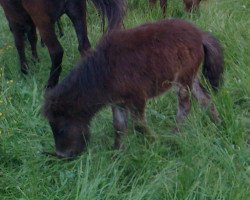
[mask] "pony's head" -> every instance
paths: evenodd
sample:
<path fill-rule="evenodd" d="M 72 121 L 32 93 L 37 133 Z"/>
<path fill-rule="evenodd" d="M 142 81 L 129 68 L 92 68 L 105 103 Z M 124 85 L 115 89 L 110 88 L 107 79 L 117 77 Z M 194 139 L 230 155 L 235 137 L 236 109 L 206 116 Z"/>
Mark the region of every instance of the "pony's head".
<path fill-rule="evenodd" d="M 88 122 L 87 117 L 83 115 L 79 116 L 79 112 L 77 108 L 76 111 L 72 108 L 71 103 L 76 104 L 76 102 L 72 99 L 72 95 L 58 96 L 57 89 L 53 89 L 45 92 L 45 102 L 43 108 L 43 113 L 45 117 L 49 123 L 53 133 L 56 150 L 56 155 L 61 158 L 71 158 L 76 156 L 80 154 L 85 149 L 87 142 L 89 138 L 89 133 Z"/>

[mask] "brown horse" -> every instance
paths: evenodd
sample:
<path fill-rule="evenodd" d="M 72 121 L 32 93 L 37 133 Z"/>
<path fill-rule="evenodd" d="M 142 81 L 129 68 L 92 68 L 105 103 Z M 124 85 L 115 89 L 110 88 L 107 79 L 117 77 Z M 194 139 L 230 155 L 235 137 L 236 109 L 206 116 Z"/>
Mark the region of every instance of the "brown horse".
<path fill-rule="evenodd" d="M 193 8 L 194 9 L 198 7 L 201 0 L 183 0 L 183 1 L 185 5 L 185 9 L 187 12 L 191 12 Z M 167 5 L 167 0 L 160 0 L 160 5 L 164 16 L 165 18 Z M 155 4 L 156 4 L 157 0 L 149 0 L 149 3 L 152 8 Z"/>
<path fill-rule="evenodd" d="M 64 33 L 62 23 L 60 19 L 58 19 L 55 24 L 57 25 L 58 34 L 60 38 L 64 36 Z M 42 47 L 46 46 L 45 45 L 42 39 L 40 41 Z"/>
<path fill-rule="evenodd" d="M 72 157 L 82 153 L 89 138 L 89 124 L 94 115 L 105 105 L 113 105 L 113 121 L 116 132 L 114 148 L 121 148 L 121 138 L 127 127 L 127 123 L 128 111 L 130 111 L 136 130 L 147 130 L 146 126 L 145 109 L 146 101 L 161 94 L 171 88 L 171 86 L 175 86 L 177 92 L 179 104 L 176 119 L 177 125 L 183 122 L 190 109 L 190 91 L 201 105 L 208 108 L 214 121 L 218 121 L 219 117 L 218 113 L 208 94 L 199 81 L 198 76 L 199 66 L 203 63 L 203 73 L 215 90 L 218 86 L 222 77 L 223 67 L 223 57 L 221 48 L 219 43 L 214 37 L 207 33 L 200 30 L 193 25 L 182 20 L 172 19 L 142 25 L 138 27 L 126 30 L 114 30 L 104 36 L 94 52 L 78 64 L 64 80 L 54 88 L 46 92 L 45 96 L 44 113 L 50 124 L 54 135 L 56 150 L 56 154 L 60 157 Z"/>
<path fill-rule="evenodd" d="M 79 44 L 78 48 L 82 56 L 86 55 L 90 47 L 90 43 L 87 36 L 86 13 L 86 0 L 68 0 L 70 1 L 58 0 L 0 0 L 0 4 L 3 8 L 7 19 L 12 30 L 21 65 L 21 71 L 26 74 L 28 71 L 28 67 L 25 55 L 24 44 L 24 35 L 27 33 L 28 40 L 30 41 L 32 52 L 34 59 L 37 59 L 36 43 L 37 43 L 36 27 L 38 29 L 42 39 L 48 49 L 52 64 L 50 75 L 48 82 L 47 87 L 52 87 L 56 85 L 59 79 L 63 54 L 63 49 L 56 36 L 54 24 L 60 17 L 64 13 L 68 15 L 74 26 L 77 36 Z M 106 15 L 108 19 L 108 29 L 119 27 L 122 21 L 125 10 L 125 0 L 92 0 L 97 9 L 101 12 L 103 16 Z"/>

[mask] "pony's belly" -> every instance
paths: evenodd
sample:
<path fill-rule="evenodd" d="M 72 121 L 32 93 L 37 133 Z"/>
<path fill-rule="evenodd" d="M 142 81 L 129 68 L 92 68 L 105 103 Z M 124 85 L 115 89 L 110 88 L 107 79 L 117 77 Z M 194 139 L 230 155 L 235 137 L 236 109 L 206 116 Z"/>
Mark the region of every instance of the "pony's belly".
<path fill-rule="evenodd" d="M 148 92 L 148 97 L 151 98 L 155 97 L 162 94 L 163 93 L 170 89 L 172 85 L 171 81 L 165 80 L 163 81 L 161 81 L 155 84 L 153 84 Z"/>

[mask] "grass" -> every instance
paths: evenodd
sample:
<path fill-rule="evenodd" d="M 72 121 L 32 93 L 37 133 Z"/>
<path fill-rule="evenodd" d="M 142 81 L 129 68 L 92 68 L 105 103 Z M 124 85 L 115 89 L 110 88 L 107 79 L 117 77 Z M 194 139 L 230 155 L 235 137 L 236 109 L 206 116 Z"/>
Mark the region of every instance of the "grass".
<path fill-rule="evenodd" d="M 35 64 L 30 63 L 30 74 L 25 77 L 20 74 L 17 56 L 12 37 L 2 10 L 0 12 L 0 131 L 0 199 L 18 199 L 22 200 L 51 199 L 73 199 L 80 200 L 107 199 L 155 200 L 168 199 L 203 199 L 248 200 L 250 196 L 250 67 L 250 4 L 248 0 L 215 0 L 203 1 L 199 12 L 189 15 L 184 12 L 182 2 L 171 0 L 168 5 L 168 17 L 178 17 L 191 21 L 203 29 L 212 32 L 221 42 L 224 48 L 225 62 L 224 84 L 219 93 L 212 97 L 221 115 L 222 121 L 221 125 L 216 125 L 211 122 L 206 111 L 197 106 L 196 101 L 192 102 L 192 110 L 179 135 L 172 135 L 170 132 L 175 123 L 175 117 L 177 102 L 173 91 L 148 102 L 147 117 L 149 125 L 156 133 L 162 136 L 160 141 L 150 143 L 142 138 L 135 135 L 131 128 L 124 142 L 128 146 L 123 152 L 116 152 L 111 148 L 113 141 L 113 130 L 111 116 L 110 108 L 103 109 L 94 119 L 91 126 L 92 136 L 87 152 L 77 159 L 70 162 L 56 159 L 42 155 L 41 151 L 53 151 L 54 143 L 50 128 L 40 112 L 43 99 L 43 89 L 49 73 L 50 60 L 46 49 L 38 46 L 40 62 Z M 157 7 L 151 12 L 144 0 L 129 0 L 129 8 L 125 23 L 125 27 L 132 27 L 147 21 L 154 21 L 161 18 L 161 10 Z M 80 56 L 77 50 L 77 41 L 70 22 L 65 16 L 62 20 L 66 36 L 60 39 L 65 50 L 62 78 L 71 69 Z M 88 11 L 89 35 L 92 45 L 96 44 L 101 35 L 100 19 L 90 4 Z M 118 158 L 112 159 L 115 153 Z M 27 51 L 29 59 L 31 51 Z"/>

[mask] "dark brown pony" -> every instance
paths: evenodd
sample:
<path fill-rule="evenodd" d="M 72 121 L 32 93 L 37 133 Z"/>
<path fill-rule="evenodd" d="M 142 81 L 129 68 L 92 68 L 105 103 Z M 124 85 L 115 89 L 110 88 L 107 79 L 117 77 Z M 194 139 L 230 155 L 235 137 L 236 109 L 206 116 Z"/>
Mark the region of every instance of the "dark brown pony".
<path fill-rule="evenodd" d="M 193 8 L 194 9 L 198 7 L 201 0 L 183 0 L 183 1 L 185 5 L 185 9 L 187 12 L 191 12 Z M 164 16 L 165 18 L 167 5 L 167 0 L 160 0 L 160 5 Z M 157 1 L 158 0 L 149 0 L 149 3 L 151 7 L 155 6 L 155 5 Z"/>
<path fill-rule="evenodd" d="M 56 36 L 54 24 L 60 17 L 64 13 L 68 15 L 74 26 L 77 36 L 79 44 L 78 48 L 82 56 L 86 55 L 90 48 L 90 43 L 87 36 L 86 13 L 86 0 L 19 0 L 0 0 L 0 4 L 3 8 L 14 36 L 15 44 L 19 56 L 21 67 L 21 71 L 26 74 L 28 71 L 28 67 L 25 55 L 24 44 L 24 36 L 26 33 L 29 41 L 30 41 L 32 52 L 34 59 L 37 59 L 36 45 L 37 41 L 36 28 L 38 29 L 42 39 L 48 49 L 52 64 L 50 75 L 48 82 L 47 87 L 52 87 L 57 84 L 61 70 L 61 66 L 63 54 L 63 49 Z M 112 29 L 120 26 L 125 10 L 125 0 L 92 0 L 97 9 L 101 12 L 103 16 L 106 15 L 108 19 L 108 29 Z"/>
<path fill-rule="evenodd" d="M 218 86 L 222 77 L 223 67 L 223 57 L 221 48 L 219 43 L 214 37 L 207 33 L 200 30 L 190 23 L 181 20 L 171 19 L 142 25 L 133 29 L 112 31 L 104 36 L 94 52 L 78 64 L 64 80 L 54 88 L 46 92 L 45 97 L 44 113 L 50 124 L 54 135 L 56 150 L 56 154 L 60 157 L 72 157 L 81 153 L 84 149 L 89 138 L 89 128 L 90 122 L 94 115 L 105 105 L 113 105 L 113 121 L 116 132 L 114 148 L 120 148 L 122 134 L 127 130 L 127 123 L 128 111 L 130 111 L 136 130 L 146 131 L 145 106 L 148 99 L 158 96 L 175 85 L 177 92 L 179 104 L 176 119 L 177 125 L 183 122 L 190 109 L 190 94 L 191 92 L 201 105 L 209 109 L 211 116 L 214 121 L 218 121 L 219 117 L 218 113 L 208 94 L 199 81 L 198 76 L 199 67 L 203 62 L 203 73 L 215 90 Z"/>

